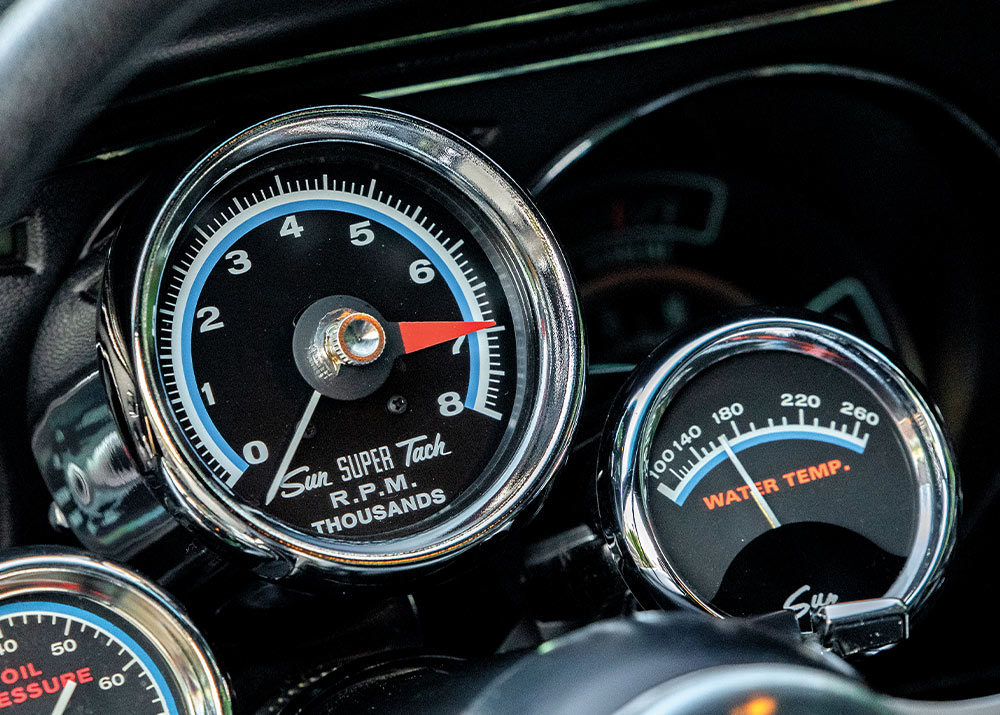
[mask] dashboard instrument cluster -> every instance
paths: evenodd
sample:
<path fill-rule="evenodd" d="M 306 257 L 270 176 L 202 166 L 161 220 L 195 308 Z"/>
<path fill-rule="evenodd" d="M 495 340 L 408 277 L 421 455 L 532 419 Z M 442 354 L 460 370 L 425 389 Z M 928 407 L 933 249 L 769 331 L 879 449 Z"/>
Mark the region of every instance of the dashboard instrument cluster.
<path fill-rule="evenodd" d="M 566 70 L 567 96 L 587 88 L 586 71 L 538 68 L 363 97 L 280 92 L 250 110 L 239 101 L 197 131 L 181 132 L 157 149 L 102 155 L 82 168 L 128 167 L 133 181 L 109 203 L 39 329 L 33 355 L 31 449 L 50 501 L 45 539 L 29 538 L 0 556 L 0 711 L 204 715 L 355 712 L 365 702 L 421 704 L 422 687 L 492 713 L 490 693 L 507 679 L 508 654 L 550 659 L 553 689 L 564 673 L 585 672 L 573 650 L 602 631 L 603 619 L 628 613 L 637 649 L 655 660 L 661 611 L 702 643 L 735 634 L 776 663 L 775 689 L 798 694 L 800 666 L 850 688 L 837 697 L 868 698 L 860 679 L 896 695 L 955 695 L 930 675 L 984 553 L 991 493 L 985 400 L 996 391 L 988 367 L 997 340 L 978 315 L 993 290 L 981 249 L 994 224 L 978 176 L 1000 177 L 997 144 L 970 116 L 934 93 L 892 75 L 833 64 L 769 64 L 644 87 L 580 113 L 532 101 Z M 506 110 L 483 99 L 493 90 L 511 100 Z M 983 694 L 978 680 L 961 693 Z"/>

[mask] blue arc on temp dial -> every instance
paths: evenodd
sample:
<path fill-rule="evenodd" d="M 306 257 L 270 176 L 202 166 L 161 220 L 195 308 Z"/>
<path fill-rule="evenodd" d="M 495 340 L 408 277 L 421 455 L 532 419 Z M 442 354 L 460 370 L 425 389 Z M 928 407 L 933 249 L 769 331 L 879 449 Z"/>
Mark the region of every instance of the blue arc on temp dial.
<path fill-rule="evenodd" d="M 341 212 L 369 219 L 393 231 L 410 242 L 426 257 L 445 280 L 455 299 L 465 321 L 473 320 L 471 308 L 467 303 L 455 277 L 423 238 L 406 225 L 372 208 L 334 199 L 310 199 L 289 202 L 257 214 L 235 228 L 214 248 L 195 277 L 188 300 L 189 308 L 195 307 L 208 276 L 221 258 L 239 239 L 255 228 L 271 220 L 295 213 L 318 210 Z M 192 401 L 201 421 L 212 440 L 241 472 L 250 466 L 226 441 L 212 421 L 196 386 L 192 359 L 190 338 L 193 330 L 194 310 L 186 309 L 181 331 L 181 355 L 185 381 Z M 466 408 L 474 406 L 479 384 L 479 345 L 477 340 L 469 339 L 470 377 L 465 403 Z"/>
<path fill-rule="evenodd" d="M 865 448 L 845 438 L 835 435 L 802 430 L 782 432 L 777 434 L 768 434 L 751 437 L 742 442 L 736 444 L 730 443 L 735 454 L 755 446 L 766 443 L 788 440 L 806 440 L 824 442 L 844 447 L 859 454 L 864 454 Z M 701 466 L 685 485 L 674 501 L 678 506 L 682 506 L 688 496 L 703 478 L 717 466 L 728 459 L 724 451 L 720 449 L 718 453 Z"/>

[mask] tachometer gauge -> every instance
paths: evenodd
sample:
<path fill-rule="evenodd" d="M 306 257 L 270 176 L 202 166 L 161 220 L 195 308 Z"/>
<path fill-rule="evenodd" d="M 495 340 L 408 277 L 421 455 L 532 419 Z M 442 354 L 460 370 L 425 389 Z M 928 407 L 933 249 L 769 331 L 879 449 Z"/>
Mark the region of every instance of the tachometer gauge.
<path fill-rule="evenodd" d="M 370 108 L 326 107 L 278 116 L 236 136 L 200 162 L 174 192 L 152 228 L 133 295 L 134 366 L 142 411 L 150 423 L 135 432 L 161 458 L 161 473 L 173 502 L 198 522 L 253 551 L 331 570 L 375 570 L 440 560 L 499 530 L 546 483 L 568 442 L 581 394 L 582 337 L 576 302 L 560 253 L 529 199 L 477 150 L 451 134 L 406 115 Z M 120 397 L 129 412 L 127 388 Z M 112 270 L 110 294 L 118 287 Z"/>
<path fill-rule="evenodd" d="M 203 640 L 169 598 L 142 578 L 122 568 L 82 554 L 35 550 L 16 553 L 0 564 L 0 707 L 25 715 L 33 713 L 63 715 L 109 713 L 133 713 L 137 715 L 225 715 L 231 711 L 228 690 Z"/>
<path fill-rule="evenodd" d="M 872 601 L 873 608 L 884 608 L 888 599 L 911 615 L 938 580 L 952 540 L 957 488 L 950 451 L 934 411 L 910 381 L 881 351 L 836 328 L 806 319 L 765 316 L 738 320 L 684 342 L 664 345 L 636 371 L 609 425 L 605 446 L 602 517 L 629 570 L 658 597 L 692 603 L 717 616 L 751 616 L 786 609 L 795 614 L 806 631 L 818 610 L 847 602 Z"/>

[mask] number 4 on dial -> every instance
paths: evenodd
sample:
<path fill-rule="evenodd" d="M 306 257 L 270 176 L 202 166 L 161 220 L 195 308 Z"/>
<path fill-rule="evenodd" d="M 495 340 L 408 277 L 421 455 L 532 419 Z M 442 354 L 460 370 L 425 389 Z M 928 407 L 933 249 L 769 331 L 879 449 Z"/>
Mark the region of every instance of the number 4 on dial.
<path fill-rule="evenodd" d="M 281 237 L 286 237 L 290 236 L 296 238 L 300 237 L 304 230 L 298 223 L 295 215 L 290 215 L 285 218 L 280 233 Z"/>

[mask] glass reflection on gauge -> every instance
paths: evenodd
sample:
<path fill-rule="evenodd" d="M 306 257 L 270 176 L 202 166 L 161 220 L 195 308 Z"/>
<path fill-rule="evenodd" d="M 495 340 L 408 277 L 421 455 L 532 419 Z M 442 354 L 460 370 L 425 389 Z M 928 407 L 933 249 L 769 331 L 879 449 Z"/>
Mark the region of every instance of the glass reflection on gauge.
<path fill-rule="evenodd" d="M 733 322 L 689 340 L 663 346 L 640 367 L 627 388 L 607 435 L 602 515 L 630 568 L 658 596 L 691 602 L 718 616 L 751 616 L 785 609 L 793 612 L 808 629 L 810 613 L 834 603 L 882 598 L 899 599 L 912 613 L 925 599 L 938 579 L 951 542 L 957 491 L 950 450 L 935 413 L 908 378 L 880 351 L 839 329 L 808 319 L 763 315 Z"/>

